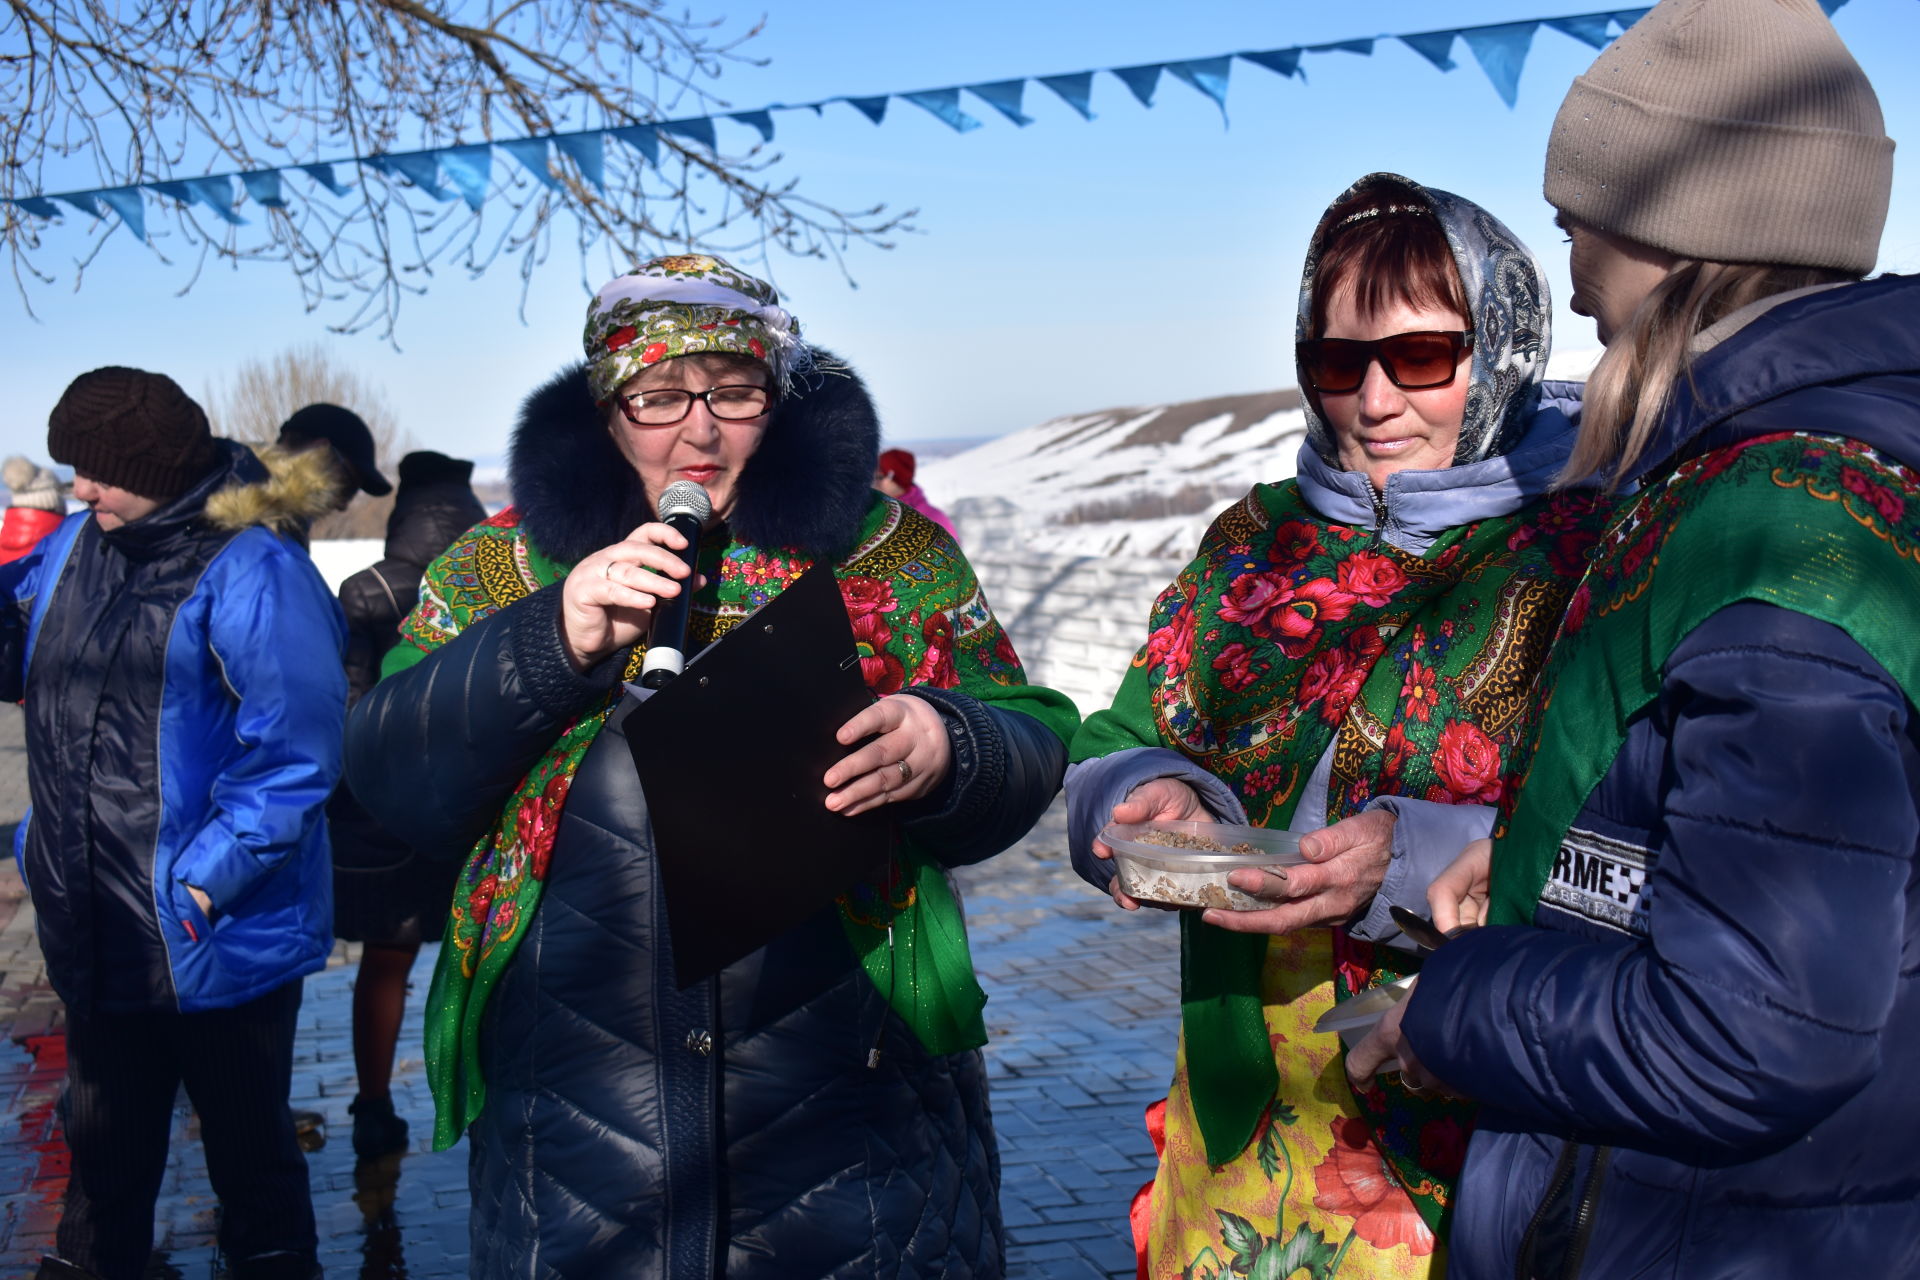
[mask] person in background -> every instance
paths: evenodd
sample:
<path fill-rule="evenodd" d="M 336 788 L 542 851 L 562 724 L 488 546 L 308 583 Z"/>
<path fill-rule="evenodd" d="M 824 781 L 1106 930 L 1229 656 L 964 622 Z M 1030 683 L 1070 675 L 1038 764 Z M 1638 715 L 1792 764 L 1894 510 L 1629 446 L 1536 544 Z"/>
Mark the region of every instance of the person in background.
<path fill-rule="evenodd" d="M 1182 914 L 1183 1029 L 1169 1096 L 1148 1115 L 1162 1159 L 1132 1217 L 1144 1275 L 1281 1275 L 1284 1256 L 1370 1280 L 1428 1277 L 1444 1272 L 1446 1223 L 1474 1112 L 1406 1093 L 1395 1081 L 1348 1088 L 1337 1038 L 1314 1025 L 1341 998 L 1412 972 L 1390 907 L 1417 902 L 1463 843 L 1458 816 L 1506 785 L 1514 693 L 1530 684 L 1605 514 L 1594 492 L 1550 493 L 1573 443 L 1571 386 L 1543 384 L 1551 312 L 1543 273 L 1527 248 L 1483 207 L 1390 173 L 1365 176 L 1325 211 L 1309 246 L 1297 307 L 1296 362 L 1308 426 L 1292 479 L 1257 487 L 1213 522 L 1195 558 L 1154 605 L 1147 638 L 1110 709 L 1091 715 L 1071 745 L 1068 833 L 1076 870 L 1131 909 L 1099 834 L 1109 821 L 1220 820 L 1298 832 L 1309 863 L 1277 876 L 1239 869 L 1229 882 L 1274 904 L 1265 909 Z"/>
<path fill-rule="evenodd" d="M 1491 923 L 1445 942 L 1428 960 L 1411 994 L 1348 1059 L 1360 1079 L 1393 1064 L 1411 1086 L 1481 1099 L 1483 1114 L 1462 1175 L 1452 1274 L 1458 1278 L 1920 1276 L 1920 1107 L 1911 1077 L 1920 1053 L 1920 489 L 1920 278 L 1873 278 L 1895 165 L 1876 93 L 1816 0 L 1661 0 L 1574 81 L 1549 135 L 1544 192 L 1570 236 L 1574 311 L 1594 317 L 1606 351 L 1589 381 L 1570 474 L 1633 489 L 1580 584 L 1524 716 L 1523 779 L 1491 845 L 1482 840 L 1432 887 L 1435 924 Z"/>
<path fill-rule="evenodd" d="M 325 447 L 320 456 L 326 459 L 334 485 L 333 511 L 344 511 L 357 492 L 378 498 L 392 492 L 392 485 L 378 469 L 376 444 L 365 422 L 350 410 L 328 403 L 312 403 L 295 412 L 281 426 L 278 441 L 281 448 L 298 456 Z M 303 546 L 306 542 L 310 525 L 298 531 Z"/>
<path fill-rule="evenodd" d="M 13 455 L 0 464 L 0 478 L 9 490 L 9 505 L 0 524 L 0 564 L 8 563 L 26 554 L 41 539 L 59 525 L 66 512 L 66 487 L 52 470 L 37 466 L 25 457 Z"/>
<path fill-rule="evenodd" d="M 882 493 L 915 509 L 951 534 L 956 533 L 951 520 L 931 502 L 915 480 L 916 462 L 914 455 L 907 450 L 895 448 L 884 451 L 878 457 L 872 483 Z"/>
<path fill-rule="evenodd" d="M 445 851 L 438 857 L 416 852 L 373 820 L 343 780 L 328 808 L 334 864 L 335 937 L 364 944 L 353 997 L 353 1042 L 358 1091 L 349 1109 L 354 1118 L 352 1143 L 357 1156 L 370 1159 L 406 1146 L 408 1123 L 395 1112 L 389 1086 L 412 965 L 424 938 L 440 936 L 460 866 L 460 850 Z M 396 500 L 388 521 L 384 559 L 344 580 L 338 593 L 347 621 L 346 671 L 350 706 L 375 686 L 383 658 L 399 642 L 401 624 L 414 608 L 425 568 L 462 534 L 487 516 L 471 487 L 472 462 L 422 450 L 401 459 Z"/>
<path fill-rule="evenodd" d="M 333 943 L 324 805 L 340 771 L 345 696 L 340 611 L 306 554 L 276 530 L 312 516 L 244 445 L 212 438 L 203 409 L 165 375 L 109 366 L 79 376 L 50 414 L 48 452 L 75 470 L 74 495 L 87 506 L 0 574 L 0 697 L 23 698 L 31 808 L 16 840 L 50 980 L 67 1009 L 65 1134 L 72 1161 L 56 1249 L 38 1271 L 42 1280 L 139 1280 L 146 1272 L 177 1090 L 183 1084 L 199 1116 L 209 1176 L 221 1207 L 218 1239 L 234 1280 L 305 1280 L 319 1273 L 308 1171 L 287 1106 L 303 975 L 322 968 Z"/>

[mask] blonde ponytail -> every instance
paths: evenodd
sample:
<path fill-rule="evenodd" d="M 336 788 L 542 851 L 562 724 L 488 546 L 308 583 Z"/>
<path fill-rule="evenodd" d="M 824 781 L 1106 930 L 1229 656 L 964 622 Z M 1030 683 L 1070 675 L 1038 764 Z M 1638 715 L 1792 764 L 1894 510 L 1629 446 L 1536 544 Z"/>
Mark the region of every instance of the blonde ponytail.
<path fill-rule="evenodd" d="M 1671 403 L 1680 377 L 1691 378 L 1692 342 L 1698 334 L 1726 316 L 1758 300 L 1788 291 L 1859 278 L 1858 273 L 1825 268 L 1732 263 L 1681 259 L 1643 301 L 1620 334 L 1616 335 L 1586 383 L 1580 428 L 1574 452 L 1557 480 L 1564 485 L 1597 475 L 1611 491 L 1641 456 Z"/>

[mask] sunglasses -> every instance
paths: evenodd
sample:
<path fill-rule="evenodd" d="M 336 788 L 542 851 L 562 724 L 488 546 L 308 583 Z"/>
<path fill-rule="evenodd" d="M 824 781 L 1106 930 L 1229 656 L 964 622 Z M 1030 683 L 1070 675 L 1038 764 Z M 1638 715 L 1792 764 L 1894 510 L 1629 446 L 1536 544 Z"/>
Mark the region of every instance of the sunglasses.
<path fill-rule="evenodd" d="M 1348 393 L 1360 389 L 1369 365 L 1377 360 L 1388 379 L 1401 390 L 1431 389 L 1452 383 L 1462 354 L 1473 347 L 1471 331 L 1417 331 L 1397 334 L 1371 341 L 1325 338 L 1297 342 L 1297 359 L 1308 382 L 1320 393 Z"/>

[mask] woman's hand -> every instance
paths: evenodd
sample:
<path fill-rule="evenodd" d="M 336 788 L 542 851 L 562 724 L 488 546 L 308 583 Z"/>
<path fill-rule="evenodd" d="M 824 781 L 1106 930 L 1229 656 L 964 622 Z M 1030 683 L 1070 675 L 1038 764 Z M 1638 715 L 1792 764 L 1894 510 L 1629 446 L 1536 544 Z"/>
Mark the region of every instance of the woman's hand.
<path fill-rule="evenodd" d="M 851 816 L 891 803 L 909 801 L 931 793 L 946 777 L 952 766 L 952 746 L 939 711 L 927 700 L 907 694 L 895 694 L 882 699 L 847 721 L 837 732 L 837 741 L 848 746 L 870 737 L 874 739 L 842 759 L 823 778 L 831 791 L 825 802 L 828 809 Z"/>
<path fill-rule="evenodd" d="M 1112 823 L 1129 824 L 1165 821 L 1216 821 L 1192 786 L 1173 778 L 1155 778 L 1135 787 L 1122 802 L 1113 808 L 1110 819 Z M 1109 891 L 1117 905 L 1127 910 L 1138 910 L 1142 904 L 1123 892 L 1117 876 L 1109 882 Z M 1112 848 L 1096 838 L 1091 847 L 1095 856 L 1104 860 L 1112 857 Z"/>
<path fill-rule="evenodd" d="M 1263 910 L 1233 911 L 1211 908 L 1201 914 L 1205 922 L 1230 931 L 1280 935 L 1306 928 L 1344 923 L 1363 911 L 1378 891 L 1391 860 L 1395 814 L 1383 809 L 1365 811 L 1302 837 L 1301 848 L 1309 863 L 1284 869 L 1284 875 L 1255 868 L 1236 869 L 1227 877 L 1230 884 L 1241 891 L 1279 904 Z"/>
<path fill-rule="evenodd" d="M 568 658 L 577 671 L 584 673 L 617 650 L 633 645 L 646 637 L 656 605 L 690 587 L 683 581 L 691 572 L 678 553 L 689 545 L 685 536 L 663 523 L 648 523 L 637 528 L 622 541 L 591 554 L 576 565 L 565 580 L 562 599 L 561 631 Z"/>
<path fill-rule="evenodd" d="M 1347 1052 L 1345 1069 L 1350 1083 L 1357 1093 L 1371 1090 L 1375 1075 L 1398 1070 L 1407 1091 L 1418 1096 L 1464 1097 L 1425 1068 L 1401 1032 L 1401 1025 L 1406 1007 L 1412 998 L 1410 994 L 1391 1008 L 1361 1042 Z"/>
<path fill-rule="evenodd" d="M 1490 892 L 1491 839 L 1479 839 L 1469 843 L 1458 857 L 1432 882 L 1427 895 L 1434 925 L 1443 932 L 1459 927 L 1476 927 L 1485 923 Z"/>

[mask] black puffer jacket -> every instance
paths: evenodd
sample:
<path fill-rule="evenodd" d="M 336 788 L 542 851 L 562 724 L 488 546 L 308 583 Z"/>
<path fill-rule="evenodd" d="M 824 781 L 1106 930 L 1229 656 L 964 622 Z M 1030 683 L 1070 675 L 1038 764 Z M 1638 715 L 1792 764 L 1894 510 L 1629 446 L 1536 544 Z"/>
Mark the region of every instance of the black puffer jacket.
<path fill-rule="evenodd" d="M 484 1277 L 1000 1277 L 1004 1272 L 998 1166 L 981 1054 L 928 1055 L 859 967 L 832 909 L 708 981 L 676 988 L 646 806 L 617 714 L 593 743 L 570 788 L 539 909 L 491 1000 L 480 1047 L 488 1100 L 472 1128 L 472 1274 Z M 351 779 L 370 808 L 412 842 L 475 838 L 564 726 L 615 682 L 617 661 L 578 677 L 560 648 L 557 583 L 473 625 L 418 664 L 385 680 L 355 708 L 348 731 Z M 878 432 L 871 404 L 856 379 L 836 377 L 782 408 L 742 481 L 740 528 L 754 511 L 753 542 L 834 554 L 847 548 L 867 503 Z M 906 818 L 917 843 L 955 865 L 989 857 L 1019 837 L 1052 799 L 1064 768 L 1064 744 L 1036 720 L 949 690 L 915 690 L 940 707 L 956 749 L 954 783 Z M 529 399 L 515 437 L 512 484 L 528 530 L 546 553 L 568 563 L 619 539 L 647 513 L 575 370 Z"/>
<path fill-rule="evenodd" d="M 383 559 L 344 580 L 338 592 L 348 624 L 347 674 L 351 699 L 357 700 L 378 681 L 381 661 L 398 639 L 398 627 L 417 602 L 419 582 L 428 565 L 464 531 L 486 518 L 486 511 L 469 486 L 473 463 L 429 451 L 415 451 L 401 460 L 399 489 L 387 525 Z"/>

